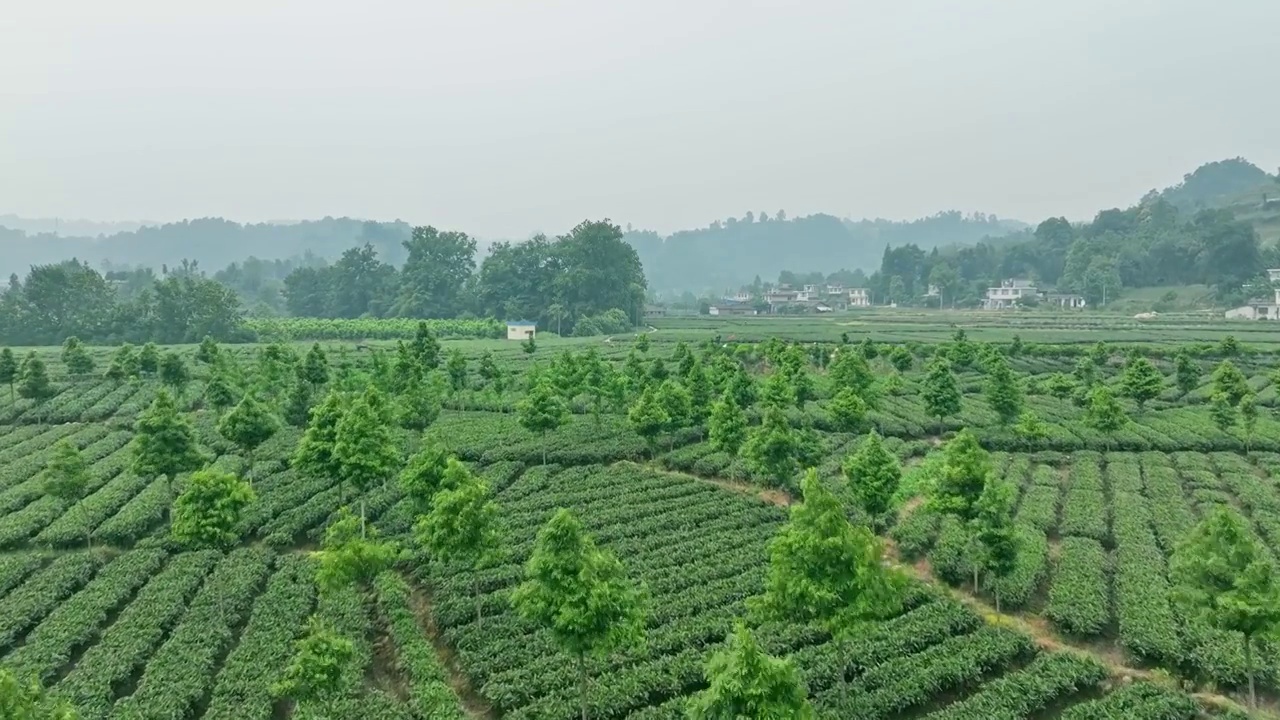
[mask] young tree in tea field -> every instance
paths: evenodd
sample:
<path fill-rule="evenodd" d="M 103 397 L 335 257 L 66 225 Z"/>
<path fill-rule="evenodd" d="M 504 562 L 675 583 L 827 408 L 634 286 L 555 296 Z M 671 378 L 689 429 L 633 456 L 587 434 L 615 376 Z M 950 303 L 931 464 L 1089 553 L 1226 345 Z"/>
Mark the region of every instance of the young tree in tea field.
<path fill-rule="evenodd" d="M 539 434 L 542 439 L 542 464 L 546 464 L 545 436 L 549 432 L 554 431 L 567 421 L 568 410 L 564 402 L 545 379 L 537 382 L 517 405 L 517 414 L 520 425 L 531 432 Z"/>
<path fill-rule="evenodd" d="M 654 385 L 658 385 L 667 379 L 670 375 L 665 362 L 661 357 L 655 357 L 650 363 L 647 375 L 648 383 Z"/>
<path fill-rule="evenodd" d="M 1135 401 L 1140 411 L 1144 410 L 1147 402 L 1158 397 L 1164 388 L 1165 380 L 1163 376 L 1153 363 L 1145 357 L 1138 356 L 1130 359 L 1127 363 L 1122 377 L 1121 384 L 1124 395 Z"/>
<path fill-rule="evenodd" d="M 653 388 L 645 388 L 629 410 L 627 416 L 628 422 L 640 437 L 644 439 L 649 448 L 651 458 L 655 455 L 657 436 L 663 432 L 670 424 L 670 419 L 667 413 Z"/>
<path fill-rule="evenodd" d="M 305 428 L 309 419 L 313 401 L 314 386 L 299 376 L 291 385 L 285 397 L 282 412 L 283 418 L 290 426 Z"/>
<path fill-rule="evenodd" d="M 52 457 L 45 467 L 42 474 L 44 493 L 58 499 L 67 507 L 84 496 L 90 479 L 89 472 L 89 465 L 77 447 L 69 441 L 64 439 L 55 444 Z M 86 526 L 86 547 L 91 543 L 90 528 Z"/>
<path fill-rule="evenodd" d="M 1239 403 L 1240 399 L 1251 391 L 1244 374 L 1229 360 L 1223 360 L 1215 369 L 1212 377 L 1215 393 L 1225 393 L 1233 406 Z"/>
<path fill-rule="evenodd" d="M 227 549 L 239 540 L 237 529 L 244 511 L 256 498 L 252 487 L 231 474 L 211 469 L 205 469 L 193 473 L 182 492 L 173 503 L 171 535 L 179 544 L 191 549 Z"/>
<path fill-rule="evenodd" d="M 581 719 L 588 720 L 588 677 L 586 661 L 589 656 L 601 657 L 616 649 L 636 646 L 642 642 L 645 623 L 645 591 L 628 580 L 622 563 L 610 552 L 599 549 L 570 511 L 562 508 L 538 532 L 532 555 L 526 565 L 525 580 L 511 595 L 511 605 L 522 618 L 548 630 L 560 649 L 575 659 L 578 671 Z"/>
<path fill-rule="evenodd" d="M 988 365 L 985 393 L 988 404 L 996 414 L 1001 425 L 1007 426 L 1015 422 L 1023 407 L 1023 397 L 1022 390 L 1007 361 L 1003 355 L 996 354 Z"/>
<path fill-rule="evenodd" d="M 502 376 L 502 372 L 495 362 L 491 351 L 485 350 L 480 357 L 477 368 L 477 373 L 482 380 L 491 385 L 496 387 Z M 498 392 L 501 393 L 501 388 L 498 388 Z"/>
<path fill-rule="evenodd" d="M 747 421 L 744 413 L 737 403 L 732 393 L 726 392 L 724 396 L 712 406 L 709 420 L 708 441 L 715 450 L 736 456 L 746 438 L 747 430 Z"/>
<path fill-rule="evenodd" d="M 976 504 L 976 514 L 971 523 L 976 549 L 974 561 L 974 593 L 979 590 L 979 573 L 985 570 L 994 593 L 997 614 L 1000 607 L 999 580 L 1011 573 L 1015 567 L 1018 551 L 1017 536 L 1013 520 L 1013 513 L 1017 498 L 1017 489 L 1014 484 L 992 473 L 988 477 L 986 484 Z"/>
<path fill-rule="evenodd" d="M 0 667 L 0 718 L 16 720 L 78 720 L 79 716 L 75 709 L 66 701 L 49 697 L 38 682 L 26 682 L 19 679 L 10 669 Z"/>
<path fill-rule="evenodd" d="M 178 411 L 172 395 L 166 389 L 161 389 L 149 408 L 138 417 L 134 427 L 135 434 L 132 443 L 134 474 L 144 478 L 166 477 L 166 506 L 171 502 L 174 477 L 180 473 L 197 470 L 206 463 L 206 458 L 200 453 L 192 426 Z"/>
<path fill-rule="evenodd" d="M 415 336 L 410 346 L 411 353 L 426 371 L 434 370 L 439 366 L 441 349 L 439 342 L 435 335 L 426 322 L 420 321 L 415 332 Z"/>
<path fill-rule="evenodd" d="M 449 352 L 446 367 L 452 389 L 456 392 L 461 390 L 466 389 L 468 377 L 468 362 L 465 355 L 460 349 L 454 348 Z"/>
<path fill-rule="evenodd" d="M 423 431 L 437 420 L 442 410 L 443 404 L 444 388 L 438 372 L 432 372 L 426 376 L 412 381 L 410 385 L 401 390 L 395 404 L 395 416 L 400 427 L 410 430 Z"/>
<path fill-rule="evenodd" d="M 1256 429 L 1259 413 L 1255 394 L 1249 393 L 1242 398 L 1238 407 L 1242 428 L 1244 430 L 1245 438 L 1246 452 L 1250 451 L 1253 436 Z"/>
<path fill-rule="evenodd" d="M 312 409 L 309 423 L 292 458 L 292 466 L 301 477 L 313 479 L 339 478 L 339 466 L 333 452 L 336 440 L 337 426 L 343 415 L 343 398 L 337 391 L 330 391 L 322 403 Z"/>
<path fill-rule="evenodd" d="M 420 518 L 414 529 L 418 542 L 441 562 L 462 564 L 471 571 L 472 593 L 475 604 L 477 626 L 482 622 L 482 595 L 479 589 L 479 570 L 492 565 L 500 556 L 499 508 L 487 483 L 471 475 L 459 461 L 450 460 L 451 474 L 459 475 L 455 486 L 440 491 L 434 497 L 429 514 Z"/>
<path fill-rule="evenodd" d="M 1130 420 L 1118 400 L 1107 386 L 1099 384 L 1090 391 L 1087 397 L 1087 404 L 1085 414 L 1086 423 L 1097 430 L 1108 433 L 1117 431 Z"/>
<path fill-rule="evenodd" d="M 866 360 L 870 361 L 876 359 L 880 354 L 878 345 L 869 337 L 864 337 L 859 346 L 859 351 Z"/>
<path fill-rule="evenodd" d="M 945 357 L 938 356 L 929 364 L 922 390 L 922 398 L 929 416 L 937 418 L 940 427 L 945 418 L 958 414 L 961 409 L 961 395 L 949 361 Z"/>
<path fill-rule="evenodd" d="M 255 450 L 281 430 L 281 423 L 268 406 L 258 401 L 251 392 L 245 395 L 241 401 L 221 418 L 217 426 L 219 434 L 234 445 L 246 456 L 248 466 L 247 477 L 251 486 L 255 461 Z"/>
<path fill-rule="evenodd" d="M 195 354 L 195 360 L 200 363 L 211 365 L 215 364 L 219 359 L 221 353 L 221 349 L 216 341 L 210 336 L 206 334 L 199 345 Z"/>
<path fill-rule="evenodd" d="M 332 457 L 337 461 L 341 495 L 345 497 L 345 486 L 350 485 L 360 494 L 379 484 L 384 484 L 391 478 L 401 457 L 393 433 L 385 398 L 376 387 L 371 386 L 356 398 L 337 424 Z M 361 532 L 365 532 L 365 502 L 362 495 L 360 502 Z"/>
<path fill-rule="evenodd" d="M 1170 561 L 1170 575 L 1178 604 L 1191 615 L 1198 616 L 1213 628 L 1241 633 L 1248 681 L 1250 706 L 1256 708 L 1254 651 L 1260 638 L 1273 637 L 1280 629 L 1280 582 L 1274 562 L 1265 548 L 1258 543 L 1251 532 L 1248 521 L 1233 509 L 1223 506 L 1215 510 L 1201 521 L 1177 549 Z"/>
<path fill-rule="evenodd" d="M 363 520 L 354 515 L 344 506 L 339 509 L 336 517 L 326 529 L 318 555 L 319 563 L 316 579 L 321 589 L 330 590 L 348 586 L 367 587 L 377 575 L 391 566 L 397 558 L 398 550 L 394 542 L 382 540 L 377 528 L 367 528 Z"/>
<path fill-rule="evenodd" d="M 869 518 L 873 526 L 880 526 L 891 507 L 891 500 L 899 485 L 902 473 L 897 457 L 886 448 L 879 434 L 873 430 L 858 444 L 856 451 L 845 459 L 842 465 L 842 472 L 848 484 L 848 492 L 856 507 Z"/>
<path fill-rule="evenodd" d="M 348 639 L 321 624 L 316 618 L 312 618 L 307 634 L 296 642 L 294 655 L 284 671 L 279 681 L 272 685 L 273 697 L 292 699 L 296 705 L 315 703 L 321 707 L 323 717 L 335 717 L 335 703 L 342 697 L 342 674 L 355 655 L 354 644 Z"/>
<path fill-rule="evenodd" d="M 650 339 L 647 333 L 638 333 L 633 346 L 641 353 L 648 353 L 650 349 Z"/>
<path fill-rule="evenodd" d="M 1014 427 L 1014 431 L 1019 437 L 1032 442 L 1045 439 L 1049 436 L 1048 428 L 1035 412 L 1029 411 L 1024 411 L 1019 417 L 1018 422 Z"/>
<path fill-rule="evenodd" d="M 805 686 L 791 661 L 774 657 L 764 652 L 744 623 L 739 620 L 726 640 L 724 649 L 714 654 L 706 663 L 705 672 L 708 687 L 688 701 L 688 717 L 692 720 L 738 720 L 742 718 L 781 720 L 809 720 L 815 716 L 807 700 Z"/>
<path fill-rule="evenodd" d="M 1238 340 L 1232 335 L 1227 335 L 1219 342 L 1219 352 L 1225 356 L 1229 357 L 1233 357 L 1237 356 L 1242 352 Z"/>
<path fill-rule="evenodd" d="M 191 377 L 190 371 L 183 359 L 175 351 L 167 351 L 161 355 L 158 367 L 158 376 L 161 382 L 178 391 L 190 381 Z"/>
<path fill-rule="evenodd" d="M 885 567 L 882 546 L 868 528 L 851 524 L 842 505 L 810 469 L 801 482 L 803 501 L 791 508 L 789 520 L 770 542 L 768 548 L 770 560 L 766 573 L 763 595 L 749 600 L 749 607 L 763 618 L 791 622 L 814 622 L 822 625 L 839 638 L 847 635 L 863 622 L 892 615 L 901 602 L 902 579 L 897 573 Z"/>
<path fill-rule="evenodd" d="M 1210 400 L 1210 415 L 1218 429 L 1227 434 L 1237 421 L 1237 410 L 1227 392 L 1214 392 Z"/>
<path fill-rule="evenodd" d="M 318 343 L 314 343 L 307 353 L 299 370 L 299 376 L 306 382 L 315 388 L 319 388 L 329 381 L 329 368 L 327 356 Z"/>
<path fill-rule="evenodd" d="M 524 353 L 528 355 L 532 355 L 536 352 L 537 346 L 535 338 L 533 334 L 529 334 L 521 343 L 521 348 Z"/>
<path fill-rule="evenodd" d="M 693 424 L 698 425 L 706 421 L 709 415 L 713 391 L 710 381 L 705 370 L 704 364 L 701 360 L 695 359 L 689 371 L 683 374 L 684 384 L 688 391 L 690 402 L 690 419 Z"/>
<path fill-rule="evenodd" d="M 399 477 L 399 484 L 406 498 L 413 504 L 413 516 L 425 515 L 430 512 L 432 499 L 445 485 L 446 473 L 455 461 L 440 443 L 427 441 L 411 458 Z"/>
<path fill-rule="evenodd" d="M 31 400 L 39 404 L 56 394 L 48 377 L 45 365 L 33 350 L 23 362 L 19 374 L 17 392 L 20 397 Z"/>
<path fill-rule="evenodd" d="M 389 388 L 398 393 L 403 393 L 408 389 L 420 383 L 430 370 L 423 365 L 421 361 L 413 352 L 409 345 L 399 340 L 395 352 L 395 359 L 389 371 Z"/>
<path fill-rule="evenodd" d="M 1181 393 L 1185 395 L 1198 387 L 1202 373 L 1200 365 L 1184 350 L 1179 350 L 1175 357 L 1175 384 Z"/>
<path fill-rule="evenodd" d="M 153 375 L 158 371 L 160 358 L 158 346 L 153 342 L 148 342 L 142 348 L 138 355 L 138 372 Z"/>
<path fill-rule="evenodd" d="M 233 405 L 235 401 L 235 392 L 223 371 L 215 368 L 206 384 L 203 397 L 206 405 L 220 413 Z"/>
<path fill-rule="evenodd" d="M 8 385 L 12 402 L 14 401 L 15 391 L 15 385 L 18 375 L 19 367 L 13 352 L 10 348 L 6 347 L 0 350 L 0 384 Z"/>
<path fill-rule="evenodd" d="M 795 397 L 794 388 L 789 379 L 783 371 L 778 370 L 768 376 L 762 385 L 760 395 L 761 403 L 767 407 L 786 409 L 795 403 Z"/>
<path fill-rule="evenodd" d="M 868 411 L 867 405 L 857 393 L 852 388 L 843 388 L 827 403 L 826 408 L 836 429 L 842 432 L 856 432 L 862 429 L 866 423 Z"/>
<path fill-rule="evenodd" d="M 851 388 L 866 400 L 874 384 L 875 378 L 868 365 L 864 354 L 853 348 L 843 348 L 837 355 L 828 372 L 834 389 Z"/>
<path fill-rule="evenodd" d="M 783 488 L 792 486 L 799 468 L 798 456 L 801 448 L 798 435 L 790 425 L 781 408 L 770 406 L 765 411 L 762 424 L 749 432 L 741 451 L 743 457 L 752 471 L 764 476 L 775 487 Z"/>
<path fill-rule="evenodd" d="M 1053 397 L 1064 400 L 1070 397 L 1077 388 L 1077 382 L 1072 376 L 1058 372 L 1050 375 L 1045 381 L 1044 386 L 1046 391 Z"/>
<path fill-rule="evenodd" d="M 132 345 L 125 343 L 114 354 L 105 374 L 107 378 L 118 381 L 136 377 L 141 373 L 139 356 Z"/>
<path fill-rule="evenodd" d="M 61 359 L 69 374 L 76 376 L 82 376 L 91 373 L 94 368 L 94 361 L 83 343 L 76 336 L 66 338 L 62 348 Z"/>
<path fill-rule="evenodd" d="M 755 380 L 740 366 L 735 363 L 735 370 L 727 382 L 726 391 L 732 394 L 736 402 L 740 408 L 747 408 L 756 402 L 758 395 Z"/>
<path fill-rule="evenodd" d="M 900 372 L 904 373 L 910 370 L 914 362 L 914 358 L 910 350 L 906 346 L 898 345 L 889 353 L 889 361 L 892 366 Z"/>
<path fill-rule="evenodd" d="M 975 435 L 966 428 L 947 443 L 943 452 L 943 464 L 932 496 L 929 501 L 933 509 L 939 512 L 955 515 L 966 522 L 977 516 L 978 502 L 992 472 L 992 467 L 988 453 L 980 446 Z"/>
<path fill-rule="evenodd" d="M 687 390 L 678 382 L 672 379 L 667 379 L 660 384 L 655 394 L 655 400 L 663 409 L 667 417 L 667 422 L 664 429 L 668 433 L 669 449 L 673 447 L 675 433 L 682 428 L 687 427 L 692 421 L 691 397 Z"/>

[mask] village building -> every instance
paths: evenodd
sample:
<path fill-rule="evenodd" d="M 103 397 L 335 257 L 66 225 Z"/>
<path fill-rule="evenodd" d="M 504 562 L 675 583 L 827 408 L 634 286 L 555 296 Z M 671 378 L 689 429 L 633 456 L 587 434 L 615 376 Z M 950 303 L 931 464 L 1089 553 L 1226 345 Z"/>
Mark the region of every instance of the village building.
<path fill-rule="evenodd" d="M 536 333 L 536 322 L 523 320 L 506 321 L 508 340 L 518 340 L 522 341 L 527 339 L 534 338 Z"/>
<path fill-rule="evenodd" d="M 1280 288 L 1273 290 L 1273 297 L 1261 297 L 1252 299 L 1247 304 L 1225 311 L 1225 319 L 1266 320 L 1280 320 Z M 1267 269 L 1268 279 L 1274 285 L 1280 281 L 1280 269 Z"/>
<path fill-rule="evenodd" d="M 1016 307 L 1023 298 L 1034 297 L 1039 297 L 1039 293 L 1034 281 L 1022 279 L 1008 279 L 1003 281 L 999 287 L 989 287 L 982 303 L 984 309 L 993 310 L 1006 309 Z"/>
<path fill-rule="evenodd" d="M 847 302 L 849 307 L 868 307 L 871 305 L 870 294 L 867 288 L 850 288 L 847 295 L 848 299 Z"/>

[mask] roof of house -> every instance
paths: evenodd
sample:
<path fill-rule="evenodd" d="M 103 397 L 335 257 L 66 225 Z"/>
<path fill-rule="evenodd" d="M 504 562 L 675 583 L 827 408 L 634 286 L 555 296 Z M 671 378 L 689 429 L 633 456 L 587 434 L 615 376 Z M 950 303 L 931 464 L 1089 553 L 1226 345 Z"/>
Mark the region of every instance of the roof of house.
<path fill-rule="evenodd" d="M 536 321 L 520 320 L 509 320 L 505 322 L 508 327 L 517 326 L 519 327 L 536 326 Z"/>

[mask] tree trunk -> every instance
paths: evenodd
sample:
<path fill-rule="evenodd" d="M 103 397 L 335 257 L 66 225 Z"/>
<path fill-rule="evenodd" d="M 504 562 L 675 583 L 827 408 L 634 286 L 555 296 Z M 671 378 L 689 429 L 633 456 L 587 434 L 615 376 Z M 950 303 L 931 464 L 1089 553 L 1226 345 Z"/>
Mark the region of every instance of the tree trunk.
<path fill-rule="evenodd" d="M 997 614 L 1001 613 L 1000 594 L 998 585 L 993 585 L 993 589 L 995 601 L 995 609 Z"/>
<path fill-rule="evenodd" d="M 588 720 L 588 682 L 587 671 L 585 663 L 585 657 L 583 653 L 579 653 L 578 658 L 581 720 Z"/>
<path fill-rule="evenodd" d="M 478 628 L 482 627 L 482 599 L 479 590 L 478 576 L 473 575 L 472 584 L 472 589 L 475 605 Z"/>
<path fill-rule="evenodd" d="M 1255 677 L 1252 653 L 1251 639 L 1247 634 L 1244 638 L 1244 650 L 1246 670 L 1248 677 L 1249 699 L 1249 707 L 1256 710 L 1257 706 L 1255 683 Z"/>
<path fill-rule="evenodd" d="M 979 568 L 975 566 L 973 573 L 973 590 L 975 597 L 979 592 Z"/>
<path fill-rule="evenodd" d="M 246 471 L 246 479 L 250 488 L 253 488 L 254 476 L 254 452 L 251 448 L 247 454 L 247 461 L 248 465 Z"/>
<path fill-rule="evenodd" d="M 363 496 L 360 501 L 361 527 L 361 536 L 363 540 L 366 536 L 366 525 L 365 502 Z"/>

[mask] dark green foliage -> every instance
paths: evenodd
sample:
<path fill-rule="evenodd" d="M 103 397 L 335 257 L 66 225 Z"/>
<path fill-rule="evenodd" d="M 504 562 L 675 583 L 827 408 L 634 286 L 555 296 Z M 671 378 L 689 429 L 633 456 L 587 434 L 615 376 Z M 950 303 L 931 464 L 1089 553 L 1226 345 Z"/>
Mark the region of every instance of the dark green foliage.
<path fill-rule="evenodd" d="M 779 407 L 770 406 L 765 411 L 762 424 L 748 433 L 747 439 L 741 450 L 742 455 L 753 471 L 766 478 L 773 486 L 785 488 L 794 486 L 799 466 L 801 443 L 797 433 L 791 427 L 783 411 Z"/>
<path fill-rule="evenodd" d="M 1147 402 L 1159 396 L 1164 388 L 1164 377 L 1150 360 L 1143 357 L 1136 357 L 1129 360 L 1127 364 L 1121 381 L 1124 395 L 1135 401 L 1141 411 Z"/>
<path fill-rule="evenodd" d="M 933 509 L 940 513 L 953 514 L 965 521 L 971 520 L 977 516 L 979 509 L 978 503 L 992 471 L 988 453 L 981 448 L 974 434 L 966 428 L 945 445 L 943 467 L 930 503 Z"/>
<path fill-rule="evenodd" d="M 153 342 L 148 342 L 142 348 L 138 355 L 138 369 L 140 373 L 149 374 L 154 374 L 158 371 L 160 359 L 157 345 Z"/>
<path fill-rule="evenodd" d="M 138 376 L 141 372 L 138 354 L 132 345 L 124 343 L 114 355 L 106 373 L 107 378 L 115 380 L 122 380 Z"/>
<path fill-rule="evenodd" d="M 330 391 L 321 404 L 312 408 L 309 423 L 295 452 L 292 461 L 293 468 L 303 477 L 314 479 L 330 479 L 339 477 L 340 469 L 334 451 L 337 438 L 337 427 L 343 415 L 344 398 L 335 391 Z"/>
<path fill-rule="evenodd" d="M 867 420 L 868 407 L 861 397 L 852 388 L 843 388 L 827 403 L 826 407 L 831 417 L 835 429 L 844 432 L 857 432 L 863 428 Z"/>
<path fill-rule="evenodd" d="M 1201 374 L 1201 369 L 1198 363 L 1194 360 L 1184 351 L 1179 351 L 1175 357 L 1175 383 L 1179 390 L 1184 394 L 1188 393 L 1198 387 Z"/>
<path fill-rule="evenodd" d="M 303 363 L 300 368 L 300 377 L 306 382 L 316 387 L 321 386 L 328 382 L 329 376 L 328 358 L 318 343 L 314 343 L 306 355 Z"/>
<path fill-rule="evenodd" d="M 198 347 L 195 356 L 195 361 L 208 365 L 212 365 L 217 362 L 221 353 L 221 350 L 218 344 L 211 336 L 205 335 Z"/>
<path fill-rule="evenodd" d="M 709 441 L 713 448 L 735 456 L 745 441 L 747 432 L 747 423 L 745 415 L 732 394 L 727 392 L 724 396 L 712 406 L 709 424 Z"/>
<path fill-rule="evenodd" d="M 182 388 L 191 378 L 190 372 L 184 360 L 175 351 L 166 351 L 161 357 L 158 371 L 159 379 L 165 384 L 176 389 Z"/>
<path fill-rule="evenodd" d="M 745 623 L 738 622 L 727 639 L 725 649 L 713 655 L 707 663 L 705 673 L 709 687 L 689 700 L 689 719 L 694 720 L 736 720 L 740 718 L 806 720 L 815 716 L 806 699 L 806 688 L 792 663 L 764 653 Z"/>
<path fill-rule="evenodd" d="M 1251 391 L 1244 375 L 1230 360 L 1223 360 L 1215 369 L 1213 375 L 1214 393 L 1225 393 L 1233 406 L 1239 403 L 1240 399 Z"/>
<path fill-rule="evenodd" d="M 237 529 L 244 509 L 256 499 L 252 488 L 231 474 L 206 469 L 192 474 L 174 504 L 171 532 L 175 540 L 186 547 L 194 549 L 225 549 L 230 547 L 240 538 Z"/>
<path fill-rule="evenodd" d="M 842 470 L 848 484 L 848 492 L 857 508 L 873 519 L 878 519 L 890 510 L 892 497 L 897 490 L 902 474 L 898 458 L 888 451 L 878 433 L 872 431 L 860 442 L 856 451 L 844 460 Z"/>
<path fill-rule="evenodd" d="M 252 393 L 247 393 L 239 403 L 220 419 L 217 427 L 219 434 L 244 452 L 249 461 L 249 470 L 251 474 L 254 463 L 254 454 L 257 448 L 272 437 L 280 430 L 280 422 L 270 408 L 256 399 Z"/>
<path fill-rule="evenodd" d="M 930 416 L 938 418 L 939 423 L 945 418 L 959 413 L 961 408 L 961 396 L 950 363 L 946 358 L 937 357 L 929 364 L 922 390 L 922 398 Z"/>
<path fill-rule="evenodd" d="M 996 355 L 988 365 L 987 370 L 986 398 L 988 403 L 1003 425 L 1011 425 L 1022 411 L 1023 403 L 1022 391 L 1007 361 L 1002 355 Z"/>
<path fill-rule="evenodd" d="M 19 374 L 17 393 L 21 397 L 41 402 L 53 396 L 56 392 L 51 384 L 43 361 L 32 351 L 23 362 Z"/>
<path fill-rule="evenodd" d="M 84 345 L 78 338 L 73 336 L 67 338 L 63 345 L 61 359 L 69 374 L 74 375 L 86 375 L 92 372 L 94 368 L 94 362 Z"/>
<path fill-rule="evenodd" d="M 10 348 L 6 347 L 0 350 L 0 384 L 8 385 L 10 390 L 11 400 L 14 393 L 14 386 L 18 375 L 19 367 L 13 352 Z"/>

